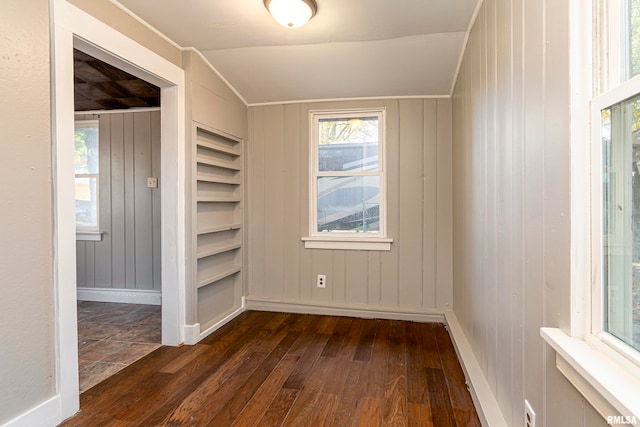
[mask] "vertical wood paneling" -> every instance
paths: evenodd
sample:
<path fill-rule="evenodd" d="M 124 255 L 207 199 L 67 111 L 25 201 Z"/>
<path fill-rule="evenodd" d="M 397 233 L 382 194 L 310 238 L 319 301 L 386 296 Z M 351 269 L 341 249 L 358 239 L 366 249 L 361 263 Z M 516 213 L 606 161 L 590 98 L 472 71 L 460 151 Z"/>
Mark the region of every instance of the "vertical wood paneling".
<path fill-rule="evenodd" d="M 125 200 L 124 196 L 126 187 L 125 180 L 124 114 L 111 114 L 111 187 L 114 194 L 121 195 L 118 197 L 112 197 L 111 205 L 113 214 L 111 221 L 112 226 L 111 233 L 112 259 L 112 284 L 116 287 L 124 287 L 126 280 L 125 261 L 126 255 L 125 244 Z"/>
<path fill-rule="evenodd" d="M 124 128 L 125 178 L 124 210 L 125 226 L 125 287 L 129 289 L 135 288 L 136 243 L 135 240 L 135 199 L 136 195 L 135 174 L 135 162 L 134 119 L 134 115 L 124 115 Z"/>
<path fill-rule="evenodd" d="M 381 278 L 381 254 L 378 252 L 368 252 L 368 266 L 366 287 L 367 291 L 367 303 L 373 306 L 381 306 L 381 289 L 382 285 Z"/>
<path fill-rule="evenodd" d="M 371 277 L 369 273 L 368 254 L 363 251 L 346 251 L 346 281 L 345 285 L 346 289 L 345 303 L 350 304 L 365 304 L 369 303 L 368 287 L 372 286 Z M 380 265 L 375 266 L 379 268 Z"/>
<path fill-rule="evenodd" d="M 421 307 L 425 297 L 423 293 L 423 269 L 432 272 L 435 279 L 435 251 L 428 260 L 422 258 L 423 239 L 435 243 L 435 232 L 428 236 L 423 227 L 423 209 L 429 211 L 430 223 L 435 225 L 436 193 L 436 179 L 424 180 L 423 175 L 423 151 L 428 150 L 431 159 L 435 160 L 435 138 L 427 139 L 424 130 L 424 109 L 429 108 L 432 117 L 435 116 L 435 100 L 402 100 L 399 105 L 400 127 L 399 162 L 402 166 L 399 171 L 399 203 L 398 266 L 399 274 L 398 285 L 399 291 L 398 298 L 399 306 L 410 308 Z M 436 125 L 426 134 L 435 136 Z M 429 201 L 423 204 L 417 202 L 421 200 Z M 435 289 L 433 281 L 430 288 Z M 416 268 L 422 263 L 422 268 Z M 432 307 L 434 301 L 430 298 Z"/>
<path fill-rule="evenodd" d="M 160 111 L 152 112 L 103 114 L 99 116 L 100 154 L 100 227 L 104 234 L 101 242 L 78 242 L 77 261 L 78 287 L 161 290 L 160 259 L 160 189 L 146 188 L 146 178 L 151 176 L 160 177 Z M 78 116 L 89 119 L 94 116 Z"/>
<path fill-rule="evenodd" d="M 109 142 L 104 144 L 99 144 L 99 171 L 100 175 L 99 184 L 99 220 L 101 229 L 104 233 L 102 242 L 98 244 L 91 242 L 86 242 L 95 247 L 95 286 L 101 288 L 110 287 L 113 282 L 112 277 L 112 241 L 111 237 L 112 219 L 111 194 L 112 196 L 111 181 L 111 121 L 109 115 L 105 115 L 99 122 L 99 142 L 104 141 Z"/>
<path fill-rule="evenodd" d="M 300 233 L 297 239 L 299 242 L 300 237 L 306 235 L 309 229 L 309 165 L 310 161 L 309 142 L 309 120 L 308 118 L 309 104 L 300 104 L 300 128 L 299 143 L 300 151 L 299 164 L 301 165 L 300 174 L 297 179 L 300 181 L 301 188 L 299 208 L 300 226 Z M 312 270 L 312 257 L 313 251 L 305 250 L 301 244 L 300 261 L 300 299 L 304 301 L 311 301 L 312 290 L 316 285 Z M 292 295 L 285 295 L 286 300 L 292 298 Z M 295 211 L 295 206 L 290 207 Z"/>
<path fill-rule="evenodd" d="M 82 241 L 77 241 L 76 244 L 76 281 L 78 287 L 86 287 L 86 269 L 85 246 L 86 242 Z"/>
<path fill-rule="evenodd" d="M 134 220 L 133 224 L 135 244 L 135 285 L 137 289 L 151 289 L 153 277 L 152 258 L 153 251 L 152 240 L 152 210 L 151 189 L 146 187 L 146 180 L 151 170 L 151 127 L 150 112 L 134 113 L 134 177 L 135 193 Z"/>
<path fill-rule="evenodd" d="M 295 207 L 300 205 L 302 180 L 299 179 L 301 172 L 304 168 L 300 161 L 300 154 L 302 142 L 300 138 L 302 116 L 299 103 L 285 106 L 284 111 L 284 127 L 285 131 L 283 155 L 284 163 L 284 198 L 289 206 Z M 286 265 L 281 266 L 284 271 L 284 284 L 283 295 L 291 295 L 295 298 L 300 298 L 300 252 L 302 248 L 302 243 L 299 239 L 300 224 L 301 220 L 298 209 L 283 209 L 284 227 L 284 258 Z"/>
<path fill-rule="evenodd" d="M 95 244 L 91 244 L 90 242 L 85 242 L 85 260 L 86 264 L 85 273 L 85 286 L 90 287 L 95 287 L 95 266 L 96 262 L 95 257 Z"/>
<path fill-rule="evenodd" d="M 161 190 L 163 183 L 159 180 L 158 184 L 158 188 L 150 189 L 152 196 L 152 256 L 153 271 L 152 288 L 157 290 L 161 289 Z M 160 179 L 161 173 L 160 167 L 161 163 L 161 118 L 160 114 L 151 114 L 151 169 L 150 176 Z"/>
<path fill-rule="evenodd" d="M 423 114 L 421 119 L 423 127 L 422 146 L 422 164 L 421 169 L 423 185 L 422 192 L 422 231 L 421 235 L 422 257 L 419 261 L 422 266 L 422 304 L 426 307 L 436 307 L 436 296 L 438 287 L 446 284 L 440 284 L 437 280 L 437 272 L 440 267 L 438 257 L 446 258 L 446 252 L 441 254 L 438 245 L 438 231 L 441 227 L 438 221 L 438 212 L 441 207 L 438 198 L 442 186 L 448 187 L 447 180 L 440 175 L 443 166 L 449 163 L 450 159 L 440 159 L 438 149 L 441 123 L 446 123 L 448 119 L 445 115 L 438 115 L 437 100 L 425 100 Z M 450 146 L 451 142 L 450 138 L 446 141 L 440 141 L 440 144 Z M 403 204 L 404 209 L 410 208 L 409 204 Z M 416 158 L 421 151 L 416 151 Z"/>
<path fill-rule="evenodd" d="M 485 162 L 486 166 L 486 210 L 485 225 L 487 238 L 484 254 L 485 277 L 486 289 L 484 301 L 487 324 L 485 331 L 485 348 L 487 349 L 484 369 L 490 386 L 495 395 L 497 384 L 497 322 L 498 310 L 491 310 L 490 307 L 497 307 L 497 234 L 496 195 L 497 187 L 496 170 L 498 166 L 496 162 L 497 116 L 496 106 L 497 84 L 497 69 L 496 8 L 496 0 L 489 0 L 485 3 L 487 10 L 486 18 L 487 38 L 487 103 L 489 107 L 487 111 L 487 133 Z"/>
<path fill-rule="evenodd" d="M 452 232 L 453 228 L 452 163 L 452 128 L 451 121 L 452 113 L 450 100 L 439 99 L 437 103 L 436 121 L 437 131 L 436 139 L 437 151 L 436 203 L 437 215 L 435 223 L 437 225 L 435 247 L 437 249 L 435 257 L 435 306 L 440 309 L 448 310 L 452 308 L 452 266 L 453 240 Z M 432 285 L 423 276 L 423 287 L 426 296 L 428 292 Z M 425 170 L 429 169 L 425 150 Z M 425 119 L 425 132 L 431 128 Z M 425 227 L 429 223 L 425 220 Z"/>
<path fill-rule="evenodd" d="M 513 250 L 511 246 L 512 224 L 512 187 L 513 181 L 512 154 L 513 140 L 511 107 L 513 102 L 512 93 L 512 53 L 511 46 L 512 20 L 511 0 L 498 0 L 496 26 L 497 46 L 496 50 L 497 62 L 496 74 L 498 79 L 496 104 L 497 114 L 497 167 L 497 180 L 500 184 L 497 188 L 496 213 L 497 223 L 497 276 L 497 307 L 505 307 L 497 321 L 513 324 L 511 305 L 512 286 Z M 496 394 L 498 403 L 503 410 L 507 423 L 511 423 L 512 381 L 512 370 L 503 368 L 497 377 Z M 511 329 L 497 326 L 497 367 L 509 367 L 512 359 L 511 336 Z"/>
<path fill-rule="evenodd" d="M 451 109 L 447 100 L 440 109 L 438 100 L 390 100 L 381 101 L 357 101 L 253 107 L 249 109 L 250 136 L 246 162 L 249 185 L 247 189 L 249 228 L 247 265 L 249 278 L 247 292 L 249 297 L 322 305 L 353 305 L 417 311 L 436 308 L 437 286 L 444 296 L 451 295 L 451 193 Z M 386 107 L 387 146 L 386 150 L 388 235 L 394 239 L 391 252 L 380 252 L 304 249 L 301 238 L 309 234 L 309 110 Z M 443 261 L 444 283 L 439 285 L 436 279 L 438 258 Z M 327 289 L 316 288 L 316 274 L 327 274 Z M 438 252 L 438 238 L 445 240 L 449 239 L 449 250 Z M 439 207 L 439 199 L 450 207 Z"/>
<path fill-rule="evenodd" d="M 332 296 L 333 270 L 333 250 L 319 250 L 312 253 L 312 260 L 311 277 L 314 278 L 312 285 L 311 297 L 313 301 L 326 302 L 332 302 Z M 327 276 L 327 283 L 326 288 L 318 288 L 315 283 L 315 279 L 319 273 Z"/>
<path fill-rule="evenodd" d="M 399 102 L 391 100 L 386 103 L 387 136 L 386 161 L 387 187 L 387 234 L 399 240 L 399 219 L 400 215 L 399 196 L 400 190 L 399 185 L 400 167 L 400 158 L 399 154 L 400 146 L 400 117 Z M 397 307 L 399 303 L 399 269 L 398 264 L 399 248 L 403 243 L 397 240 L 389 252 L 380 253 L 381 273 L 381 292 L 380 297 L 381 305 L 387 307 Z"/>
<path fill-rule="evenodd" d="M 602 421 L 555 367 L 555 354 L 542 343 L 538 333 L 541 326 L 566 327 L 570 315 L 569 298 L 569 237 L 570 163 L 569 140 L 569 10 L 567 1 L 486 0 L 472 29 L 453 97 L 454 297 L 454 309 L 509 425 L 523 425 L 523 399 L 530 400 L 540 425 L 601 425 Z"/>
<path fill-rule="evenodd" d="M 332 252 L 332 279 L 332 286 L 330 286 L 331 294 L 331 301 L 338 304 L 344 304 L 346 300 L 347 285 L 346 278 L 346 270 L 347 256 L 346 251 L 340 251 L 336 250 Z M 361 285 L 357 287 L 360 292 L 364 291 L 364 296 L 360 296 L 362 300 L 366 300 L 366 286 Z M 362 275 L 363 270 L 361 265 L 359 275 Z"/>
<path fill-rule="evenodd" d="M 248 262 L 249 270 L 249 287 L 260 296 L 264 292 L 265 258 L 265 185 L 264 179 L 265 171 L 265 109 L 250 109 L 251 135 L 247 150 L 248 164 L 248 188 L 250 197 L 247 205 L 250 210 L 249 215 L 248 233 L 251 238 L 248 242 L 249 248 Z"/>
<path fill-rule="evenodd" d="M 524 69 L 525 65 L 524 56 L 524 0 L 513 0 L 512 7 L 512 21 L 513 41 L 512 47 L 513 61 L 513 103 L 511 107 L 513 136 L 513 179 L 512 194 L 513 200 L 512 249 L 513 262 L 512 279 L 512 290 L 510 306 L 512 311 L 512 322 L 514 326 L 511 331 L 512 365 L 512 396 L 518 396 L 512 401 L 511 420 L 517 422 L 524 411 L 524 403 L 522 398 L 524 394 L 523 373 L 525 368 L 524 361 L 524 341 L 522 332 L 524 323 L 524 280 L 523 276 L 525 259 L 524 254 L 524 198 L 523 194 L 525 177 L 524 138 Z"/>
<path fill-rule="evenodd" d="M 525 319 L 524 328 L 526 364 L 528 369 L 542 376 L 544 369 L 539 340 L 539 326 L 543 324 L 543 312 L 545 308 L 543 297 L 544 280 L 543 245 L 543 218 L 544 196 L 542 189 L 543 179 L 543 157 L 544 125 L 543 118 L 544 108 L 543 104 L 544 98 L 543 88 L 544 76 L 544 3 L 525 2 L 525 83 L 525 172 L 526 176 L 524 192 L 525 230 L 525 255 L 526 259 L 524 275 L 525 284 L 524 297 L 527 302 L 524 307 Z M 543 380 L 525 380 L 524 395 L 534 407 L 539 408 L 543 406 Z"/>
<path fill-rule="evenodd" d="M 284 106 L 277 105 L 265 108 L 264 135 L 269 144 L 264 150 L 265 160 L 265 175 L 270 177 L 269 185 L 265 185 L 264 189 L 265 195 L 265 250 L 264 254 L 265 260 L 264 284 L 266 293 L 282 298 L 284 289 L 284 246 L 282 237 L 284 233 L 284 209 L 286 211 L 284 190 L 285 186 L 284 179 L 284 137 L 285 133 L 284 126 Z"/>

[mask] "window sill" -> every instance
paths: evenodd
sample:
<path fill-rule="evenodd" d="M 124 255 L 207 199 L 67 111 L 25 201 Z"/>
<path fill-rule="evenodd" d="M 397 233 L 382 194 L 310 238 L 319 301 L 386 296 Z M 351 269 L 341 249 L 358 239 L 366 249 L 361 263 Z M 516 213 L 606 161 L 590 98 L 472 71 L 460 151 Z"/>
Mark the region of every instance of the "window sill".
<path fill-rule="evenodd" d="M 98 231 L 77 231 L 76 234 L 76 241 L 102 241 L 104 232 Z"/>
<path fill-rule="evenodd" d="M 559 329 L 553 328 L 541 328 L 540 335 L 556 352 L 556 367 L 576 388 L 606 420 L 610 417 L 621 416 L 627 420 L 626 424 L 638 426 L 640 421 L 640 368 L 621 356 L 610 354 L 581 339 L 572 338 Z"/>
<path fill-rule="evenodd" d="M 303 237 L 302 240 L 305 245 L 305 249 L 325 249 L 348 250 L 388 251 L 390 251 L 393 239 L 389 238 L 345 238 L 341 239 L 331 236 L 333 237 Z"/>

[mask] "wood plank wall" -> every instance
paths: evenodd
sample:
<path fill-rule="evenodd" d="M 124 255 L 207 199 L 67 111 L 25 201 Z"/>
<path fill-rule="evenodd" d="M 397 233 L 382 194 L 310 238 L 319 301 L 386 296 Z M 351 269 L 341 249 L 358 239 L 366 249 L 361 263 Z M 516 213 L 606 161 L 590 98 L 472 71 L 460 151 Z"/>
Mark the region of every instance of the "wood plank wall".
<path fill-rule="evenodd" d="M 537 425 L 594 426 L 607 424 L 555 368 L 555 354 L 540 340 L 540 326 L 568 328 L 570 313 L 570 257 L 569 40 L 569 0 L 533 2 L 521 0 L 485 0 L 471 33 L 453 97 L 454 255 L 454 309 L 509 426 L 524 425 L 524 399 L 529 400 L 537 414 Z"/>
<path fill-rule="evenodd" d="M 107 288 L 120 289 L 161 290 L 160 193 L 161 181 L 158 188 L 146 188 L 146 177 L 160 177 L 160 111 L 147 112 L 103 114 L 98 117 L 93 115 L 76 115 L 77 120 L 99 118 L 100 180 L 100 228 L 104 233 L 102 242 L 76 241 L 77 260 L 77 286 L 87 288 Z"/>
<path fill-rule="evenodd" d="M 451 307 L 451 252 L 452 248 L 451 179 L 451 105 L 449 99 L 414 99 L 406 100 L 354 101 L 249 107 L 249 140 L 247 146 L 248 208 L 248 259 L 245 265 L 248 269 L 247 298 L 253 301 L 274 301 L 312 305 L 322 307 L 362 307 L 374 310 L 404 310 L 418 313 L 430 309 L 446 309 Z M 309 110 L 325 109 L 364 108 L 385 106 L 387 117 L 387 149 L 388 234 L 395 240 L 390 252 L 305 249 L 300 238 L 309 234 Z M 327 289 L 316 288 L 316 274 L 327 274 Z"/>

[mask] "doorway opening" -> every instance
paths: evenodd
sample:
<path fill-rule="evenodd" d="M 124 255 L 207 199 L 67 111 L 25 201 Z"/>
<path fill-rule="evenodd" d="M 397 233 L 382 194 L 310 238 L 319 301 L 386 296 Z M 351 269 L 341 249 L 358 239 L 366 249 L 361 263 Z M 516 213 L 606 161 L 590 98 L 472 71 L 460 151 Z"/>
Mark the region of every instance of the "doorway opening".
<path fill-rule="evenodd" d="M 54 231 L 54 273 L 56 304 L 56 382 L 58 394 L 60 419 L 65 419 L 79 410 L 78 341 L 77 317 L 76 250 L 74 151 L 73 143 L 74 125 L 73 48 L 77 49 L 160 88 L 162 101 L 160 114 L 161 166 L 159 179 L 161 196 L 160 207 L 161 250 L 160 273 L 161 279 L 162 345 L 180 345 L 184 340 L 185 284 L 186 280 L 185 257 L 185 135 L 184 70 L 132 40 L 64 0 L 53 0 L 52 66 L 53 114 L 54 134 L 53 143 Z"/>
<path fill-rule="evenodd" d="M 74 146 L 76 244 L 76 262 L 78 297 L 78 355 L 80 392 L 83 392 L 159 347 L 161 342 L 161 196 L 158 180 L 161 164 L 161 141 L 160 88 L 74 48 L 74 99 L 75 121 Z"/>

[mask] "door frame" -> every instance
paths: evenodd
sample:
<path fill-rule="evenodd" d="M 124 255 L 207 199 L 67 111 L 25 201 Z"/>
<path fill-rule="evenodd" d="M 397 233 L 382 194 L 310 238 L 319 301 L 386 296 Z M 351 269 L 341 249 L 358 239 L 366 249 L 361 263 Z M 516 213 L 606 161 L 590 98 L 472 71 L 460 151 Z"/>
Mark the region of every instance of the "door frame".
<path fill-rule="evenodd" d="M 178 345 L 184 342 L 186 269 L 186 220 L 185 187 L 186 183 L 185 118 L 185 79 L 184 70 L 64 0 L 51 0 L 52 34 L 51 48 L 52 92 L 52 171 L 54 206 L 54 266 L 56 383 L 61 419 L 70 417 L 79 410 L 79 393 L 77 331 L 77 309 L 73 145 L 66 142 L 73 139 L 74 120 L 73 55 L 74 47 L 156 85 L 161 88 L 161 209 L 162 345 Z"/>

